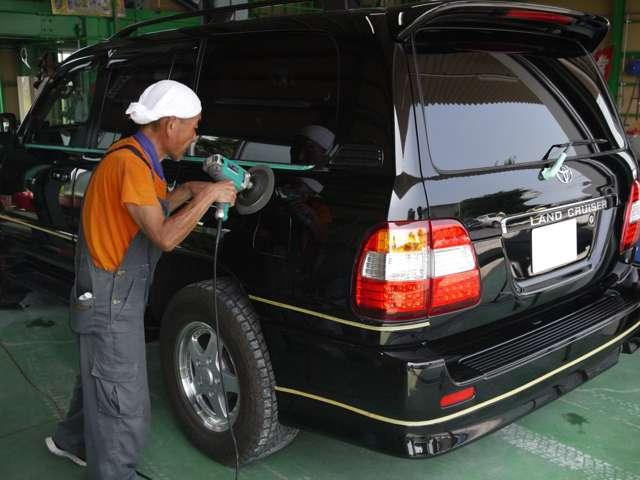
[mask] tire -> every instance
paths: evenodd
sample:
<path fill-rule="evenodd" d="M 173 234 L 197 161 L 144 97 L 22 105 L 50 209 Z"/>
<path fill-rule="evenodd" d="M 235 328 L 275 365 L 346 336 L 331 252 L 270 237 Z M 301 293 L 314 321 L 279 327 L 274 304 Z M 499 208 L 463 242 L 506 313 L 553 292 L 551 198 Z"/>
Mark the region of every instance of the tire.
<path fill-rule="evenodd" d="M 219 386 L 219 375 L 215 360 L 215 327 L 212 297 L 212 281 L 205 281 L 186 286 L 174 295 L 163 317 L 161 331 L 161 352 L 163 373 L 171 405 L 186 435 L 195 446 L 217 461 L 227 465 L 235 464 L 234 445 L 225 415 L 224 397 Z M 217 287 L 218 315 L 220 323 L 221 348 L 220 357 L 229 415 L 238 444 L 240 464 L 245 464 L 266 456 L 288 445 L 297 436 L 297 430 L 281 425 L 278 421 L 277 401 L 274 389 L 275 380 L 268 352 L 256 313 L 246 296 L 233 280 L 219 277 Z"/>

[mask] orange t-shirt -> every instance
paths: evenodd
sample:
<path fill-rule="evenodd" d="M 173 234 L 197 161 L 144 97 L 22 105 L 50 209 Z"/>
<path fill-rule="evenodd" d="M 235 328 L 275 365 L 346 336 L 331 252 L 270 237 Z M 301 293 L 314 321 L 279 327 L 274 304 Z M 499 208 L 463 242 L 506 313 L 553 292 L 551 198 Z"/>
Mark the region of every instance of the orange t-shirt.
<path fill-rule="evenodd" d="M 125 205 L 127 203 L 138 205 L 152 205 L 159 204 L 158 198 L 166 199 L 167 185 L 150 167 L 151 163 L 141 145 L 132 137 L 127 137 L 111 146 L 110 151 L 128 144 L 133 146 L 145 157 L 147 164 L 127 148 L 111 154 L 106 155 L 94 172 L 85 195 L 82 217 L 83 231 L 88 250 L 96 266 L 106 271 L 115 271 L 121 263 L 132 240 L 140 229 L 130 215 Z"/>

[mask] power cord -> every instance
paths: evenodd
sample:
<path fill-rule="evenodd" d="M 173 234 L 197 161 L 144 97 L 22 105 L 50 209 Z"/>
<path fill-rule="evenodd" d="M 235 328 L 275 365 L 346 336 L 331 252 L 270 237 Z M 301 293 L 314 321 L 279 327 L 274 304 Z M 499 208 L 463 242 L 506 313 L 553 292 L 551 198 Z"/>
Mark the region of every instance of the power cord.
<path fill-rule="evenodd" d="M 224 405 L 225 419 L 230 432 L 234 446 L 235 454 L 235 472 L 234 479 L 238 480 L 239 470 L 239 453 L 237 441 L 229 415 L 228 401 L 222 373 L 222 366 L 220 358 L 220 324 L 218 315 L 217 292 L 217 264 L 219 245 L 222 229 L 222 220 L 220 217 L 217 223 L 213 262 L 213 292 L 212 297 L 214 313 L 214 320 L 216 324 L 216 364 L 218 368 L 219 377 L 224 399 Z"/>

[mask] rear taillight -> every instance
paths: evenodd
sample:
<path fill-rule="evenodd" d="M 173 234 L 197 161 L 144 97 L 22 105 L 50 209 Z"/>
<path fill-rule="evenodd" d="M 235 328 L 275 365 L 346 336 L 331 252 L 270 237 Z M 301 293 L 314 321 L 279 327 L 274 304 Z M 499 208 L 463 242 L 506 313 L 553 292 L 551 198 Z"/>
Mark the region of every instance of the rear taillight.
<path fill-rule="evenodd" d="M 509 18 L 547 23 L 562 24 L 570 24 L 574 22 L 574 18 L 570 16 L 552 13 L 532 10 L 513 9 L 507 11 L 504 15 L 504 17 Z"/>
<path fill-rule="evenodd" d="M 428 270 L 429 266 L 429 249 L 428 244 L 429 226 L 428 222 L 415 222 L 410 223 L 390 223 L 376 230 L 369 236 L 362 249 L 357 266 L 355 286 L 355 305 L 369 315 L 380 318 L 410 318 L 419 316 L 424 310 L 428 300 L 429 280 Z"/>
<path fill-rule="evenodd" d="M 636 245 L 640 239 L 640 181 L 635 180 L 632 184 L 631 192 L 626 206 L 625 213 L 624 225 L 621 238 L 620 247 L 620 252 L 623 252 Z"/>
<path fill-rule="evenodd" d="M 476 304 L 480 297 L 480 277 L 474 250 L 467 231 L 459 222 L 452 220 L 387 223 L 374 231 L 364 243 L 357 264 L 354 289 L 354 302 L 357 309 L 365 315 L 385 320 L 405 320 L 450 312 Z"/>

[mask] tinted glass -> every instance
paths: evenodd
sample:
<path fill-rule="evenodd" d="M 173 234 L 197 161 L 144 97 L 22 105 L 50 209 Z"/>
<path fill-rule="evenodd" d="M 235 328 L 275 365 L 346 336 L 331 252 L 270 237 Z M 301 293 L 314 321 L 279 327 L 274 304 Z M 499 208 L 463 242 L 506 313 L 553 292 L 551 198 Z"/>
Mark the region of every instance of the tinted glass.
<path fill-rule="evenodd" d="M 209 40 L 199 83 L 199 95 L 203 104 L 203 114 L 199 130 L 207 144 L 199 141 L 198 150 L 204 149 L 209 153 L 223 153 L 215 150 L 232 143 L 236 147 L 232 153 L 253 160 L 286 163 L 291 163 L 289 149 L 297 132 L 305 126 L 320 125 L 335 132 L 338 103 L 338 55 L 334 45 L 326 35 L 292 32 L 263 32 L 214 37 Z"/>
<path fill-rule="evenodd" d="M 622 148 L 624 144 L 624 132 L 611 101 L 606 87 L 591 57 L 586 55 L 578 57 L 559 58 L 538 56 L 527 56 L 526 59 L 542 72 L 546 78 L 559 89 L 595 138 L 600 138 L 608 141 L 600 149 L 608 149 Z"/>
<path fill-rule="evenodd" d="M 551 146 L 583 138 L 574 119 L 563 102 L 558 99 L 531 63 L 516 55 L 493 52 L 453 52 L 441 54 L 418 54 L 417 59 L 417 73 L 422 95 L 429 149 L 434 164 L 441 170 L 460 170 L 509 165 L 542 160 Z M 569 155 L 576 154 L 573 148 L 568 151 Z"/>
<path fill-rule="evenodd" d="M 151 84 L 158 81 L 168 79 L 176 80 L 189 86 L 193 86 L 197 49 L 195 45 L 186 45 L 170 48 L 165 44 L 139 50 L 128 50 L 119 52 L 109 60 L 107 70 L 110 76 L 100 121 L 96 144 L 96 148 L 107 148 L 114 142 L 123 137 L 135 132 L 136 126 L 124 113 L 131 102 L 137 101 L 142 92 Z"/>

